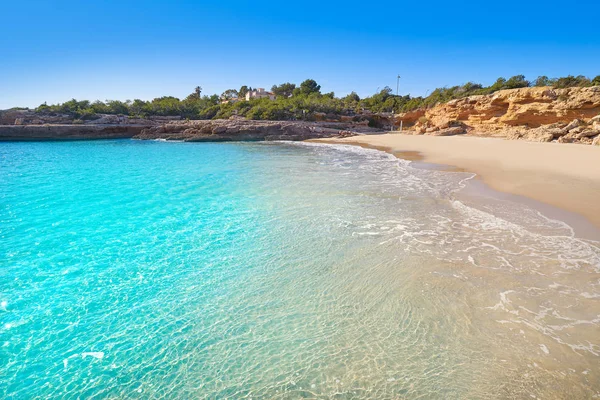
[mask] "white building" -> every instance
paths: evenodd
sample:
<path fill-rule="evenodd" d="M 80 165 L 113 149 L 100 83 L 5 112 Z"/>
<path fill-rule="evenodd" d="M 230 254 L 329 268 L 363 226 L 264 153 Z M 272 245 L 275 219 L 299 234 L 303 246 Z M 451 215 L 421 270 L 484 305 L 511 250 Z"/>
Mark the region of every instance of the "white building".
<path fill-rule="evenodd" d="M 268 98 L 271 100 L 275 100 L 276 97 L 274 93 L 265 91 L 265 89 L 263 88 L 259 88 L 253 90 L 246 93 L 246 99 L 247 101 L 251 99 L 260 98 Z"/>

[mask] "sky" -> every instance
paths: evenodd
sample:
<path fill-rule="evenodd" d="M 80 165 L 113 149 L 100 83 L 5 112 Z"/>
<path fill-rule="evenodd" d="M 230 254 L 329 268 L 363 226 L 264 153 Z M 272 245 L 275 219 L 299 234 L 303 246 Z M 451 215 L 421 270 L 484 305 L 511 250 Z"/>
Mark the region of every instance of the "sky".
<path fill-rule="evenodd" d="M 75 98 L 79 100 L 147 100 L 166 95 L 183 98 L 200 85 L 206 95 L 245 85 L 266 88 L 285 82 L 299 83 L 308 78 L 315 79 L 326 93 L 332 91 L 340 97 L 355 90 L 361 97 L 373 94 L 387 85 L 396 90 L 396 76 L 400 75 L 400 94 L 425 95 L 434 88 L 462 84 L 471 81 L 488 85 L 500 77 L 523 74 L 530 80 L 539 76 L 600 75 L 600 35 L 595 19 L 600 13 L 600 1 L 574 0 L 567 2 L 554 0 L 456 1 L 313 1 L 126 1 L 0 0 L 0 109 L 15 107 L 35 107 L 44 102 L 52 104 Z"/>

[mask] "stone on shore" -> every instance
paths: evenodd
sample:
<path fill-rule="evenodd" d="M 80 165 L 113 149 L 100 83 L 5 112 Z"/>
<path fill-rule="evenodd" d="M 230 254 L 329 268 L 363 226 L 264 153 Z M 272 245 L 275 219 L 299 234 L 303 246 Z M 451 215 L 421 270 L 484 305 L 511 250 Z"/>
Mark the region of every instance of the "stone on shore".
<path fill-rule="evenodd" d="M 467 133 L 464 127 L 455 126 L 457 127 L 450 127 L 433 131 L 426 133 L 427 135 L 438 136 L 450 136 L 463 134 Z"/>

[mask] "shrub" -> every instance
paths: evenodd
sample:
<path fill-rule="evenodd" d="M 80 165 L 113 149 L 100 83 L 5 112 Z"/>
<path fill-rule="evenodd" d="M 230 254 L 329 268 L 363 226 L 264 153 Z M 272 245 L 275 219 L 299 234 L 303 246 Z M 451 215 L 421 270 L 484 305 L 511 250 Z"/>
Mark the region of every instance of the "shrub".
<path fill-rule="evenodd" d="M 521 88 L 530 86 L 530 82 L 526 80 L 524 75 L 517 75 L 510 78 L 505 82 L 504 87 L 506 89 L 510 89 Z"/>
<path fill-rule="evenodd" d="M 546 76 L 540 76 L 533 82 L 533 86 L 540 87 L 550 86 L 554 85 L 555 81 L 556 80 L 550 79 Z"/>
<path fill-rule="evenodd" d="M 554 85 L 555 88 L 584 87 L 592 84 L 590 80 L 584 76 L 580 75 L 575 77 L 576 76 L 568 75 L 570 76 L 559 78 L 557 79 Z"/>

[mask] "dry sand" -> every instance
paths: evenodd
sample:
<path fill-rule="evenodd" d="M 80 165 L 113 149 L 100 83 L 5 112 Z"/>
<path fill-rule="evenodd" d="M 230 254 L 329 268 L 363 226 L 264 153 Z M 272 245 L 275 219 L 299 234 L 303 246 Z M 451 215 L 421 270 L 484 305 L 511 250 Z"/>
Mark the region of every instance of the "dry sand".
<path fill-rule="evenodd" d="M 462 170 L 476 173 L 487 185 L 497 190 L 527 197 L 583 216 L 600 228 L 600 147 L 576 144 L 539 143 L 488 138 L 461 136 L 442 137 L 405 135 L 404 134 L 363 135 L 340 139 L 314 140 L 344 144 L 355 144 L 389 151 L 403 158 L 453 166 Z"/>

